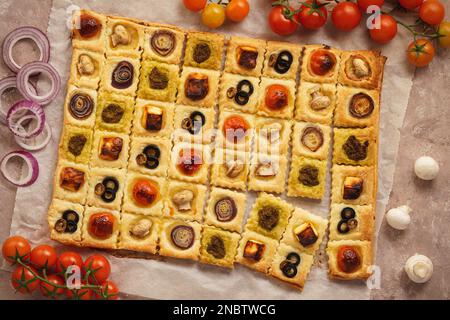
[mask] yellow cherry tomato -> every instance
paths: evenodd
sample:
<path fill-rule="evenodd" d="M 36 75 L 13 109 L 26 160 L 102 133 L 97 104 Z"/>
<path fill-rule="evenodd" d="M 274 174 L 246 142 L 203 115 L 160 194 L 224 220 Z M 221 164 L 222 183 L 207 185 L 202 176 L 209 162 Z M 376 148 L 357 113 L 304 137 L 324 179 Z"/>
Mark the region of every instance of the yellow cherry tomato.
<path fill-rule="evenodd" d="M 226 7 L 226 18 L 234 22 L 239 22 L 245 19 L 249 12 L 250 8 L 249 4 L 247 0 L 231 0 Z"/>
<path fill-rule="evenodd" d="M 450 48 L 450 23 L 449 21 L 445 21 L 441 23 L 439 27 L 438 32 L 440 36 L 438 41 L 440 46 L 444 48 Z"/>
<path fill-rule="evenodd" d="M 226 14 L 225 15 L 225 10 L 223 6 L 219 4 L 213 3 L 211 3 L 206 6 L 201 15 L 202 23 L 206 26 L 213 29 L 220 27 L 224 23 Z"/>

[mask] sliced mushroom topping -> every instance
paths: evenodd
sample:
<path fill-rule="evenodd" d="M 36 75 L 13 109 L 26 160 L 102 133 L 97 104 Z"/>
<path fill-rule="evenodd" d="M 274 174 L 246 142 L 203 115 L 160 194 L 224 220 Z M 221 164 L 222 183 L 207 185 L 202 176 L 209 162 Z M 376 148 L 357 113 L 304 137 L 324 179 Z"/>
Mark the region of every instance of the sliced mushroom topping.
<path fill-rule="evenodd" d="M 299 171 L 299 175 L 298 179 L 300 183 L 306 186 L 311 187 L 316 186 L 320 184 L 319 177 L 319 171 L 317 167 L 310 165 L 306 165 L 302 167 L 301 167 Z"/>
<path fill-rule="evenodd" d="M 149 77 L 149 84 L 151 89 L 162 90 L 167 88 L 169 80 L 169 78 L 166 71 L 162 70 L 157 67 L 153 67 L 153 68 L 149 74 L 148 79 Z"/>
<path fill-rule="evenodd" d="M 244 248 L 243 255 L 244 258 L 250 259 L 254 261 L 260 261 L 262 258 L 264 254 L 266 247 L 267 246 L 263 243 L 255 240 L 248 240 Z"/>
<path fill-rule="evenodd" d="M 360 92 L 362 93 L 355 94 L 352 98 L 349 105 L 349 110 L 350 114 L 356 118 L 365 118 L 371 115 L 374 109 L 374 102 L 372 98 L 373 97 L 371 97 L 365 93 Z"/>
<path fill-rule="evenodd" d="M 218 259 L 222 259 L 226 256 L 226 251 L 224 242 L 222 238 L 216 235 L 213 235 L 210 239 L 210 240 L 207 246 L 206 251 L 214 257 L 214 258 Z"/>
<path fill-rule="evenodd" d="M 138 221 L 130 230 L 130 234 L 133 236 L 141 239 L 149 235 L 150 233 L 151 228 L 153 224 L 151 220 L 146 218 L 143 218 Z"/>
<path fill-rule="evenodd" d="M 113 32 L 110 37 L 111 39 L 111 43 L 114 48 L 118 46 L 119 45 L 127 45 L 131 43 L 131 36 L 126 27 L 120 24 L 119 24 L 115 26 L 114 25 Z"/>
<path fill-rule="evenodd" d="M 208 43 L 198 43 L 195 47 L 193 52 L 193 56 L 192 56 L 194 61 L 199 64 L 209 59 L 211 55 L 211 51 L 210 47 Z"/>
<path fill-rule="evenodd" d="M 314 152 L 321 148 L 324 142 L 323 134 L 322 130 L 318 127 L 313 126 L 309 126 L 304 129 L 301 137 L 301 141 L 304 146 L 311 151 Z"/>
<path fill-rule="evenodd" d="M 296 266 L 292 264 L 286 260 L 285 260 L 281 262 L 279 267 L 283 274 L 285 276 L 288 278 L 294 278 L 297 274 L 298 271 Z"/>
<path fill-rule="evenodd" d="M 185 189 L 176 193 L 172 196 L 172 202 L 176 205 L 178 210 L 181 211 L 188 211 L 192 209 L 192 203 L 194 199 L 194 194 L 191 190 Z"/>
<path fill-rule="evenodd" d="M 352 61 L 353 73 L 354 71 L 355 76 L 359 78 L 363 78 L 369 76 L 370 72 L 369 66 L 368 65 L 363 59 L 359 58 L 353 58 Z"/>
<path fill-rule="evenodd" d="M 319 111 L 317 110 L 322 110 L 327 108 L 331 105 L 331 101 L 330 97 L 324 94 L 323 93 L 320 87 L 315 87 L 315 88 L 311 93 L 311 98 L 310 107 L 314 110 Z"/>
<path fill-rule="evenodd" d="M 174 227 L 171 232 L 171 238 L 174 245 L 183 250 L 186 250 L 190 248 L 193 244 L 195 240 L 195 233 L 193 228 L 189 226 L 183 225 L 179 225 L 175 227 Z"/>
<path fill-rule="evenodd" d="M 142 125 L 146 130 L 151 131 L 158 131 L 162 129 L 163 119 L 163 111 L 161 108 L 152 106 L 145 106 L 144 109 L 142 119 Z"/>
<path fill-rule="evenodd" d="M 125 89 L 131 86 L 133 82 L 134 72 L 134 68 L 132 64 L 130 62 L 126 61 L 122 61 L 117 64 L 117 65 L 113 71 L 112 75 L 111 84 L 114 88 L 119 89 Z"/>
<path fill-rule="evenodd" d="M 359 177 L 345 177 L 344 181 L 343 198 L 343 199 L 348 200 L 353 200 L 358 199 L 361 194 L 363 190 L 363 181 L 364 180 Z"/>
<path fill-rule="evenodd" d="M 234 178 L 238 176 L 244 169 L 244 163 L 242 160 L 238 159 L 234 160 L 230 160 L 226 162 L 225 163 L 226 171 L 226 175 L 231 178 Z"/>
<path fill-rule="evenodd" d="M 85 173 L 82 171 L 75 168 L 69 167 L 65 167 L 61 170 L 60 175 L 60 187 L 66 190 L 70 191 L 75 192 L 79 191 L 84 184 L 85 180 Z"/>
<path fill-rule="evenodd" d="M 65 232 L 67 225 L 67 221 L 63 219 L 58 219 L 55 223 L 54 228 L 58 233 L 62 233 Z"/>
<path fill-rule="evenodd" d="M 258 52 L 257 48 L 247 46 L 237 47 L 237 58 L 236 60 L 238 64 L 239 65 L 244 68 L 250 70 L 255 68 L 257 63 L 258 53 Z"/>
<path fill-rule="evenodd" d="M 174 50 L 176 43 L 176 39 L 174 33 L 168 30 L 159 30 L 155 32 L 154 32 L 151 38 L 150 42 L 151 46 L 156 53 L 162 56 L 167 56 Z"/>
<path fill-rule="evenodd" d="M 258 213 L 258 223 L 260 227 L 268 231 L 270 231 L 275 228 L 278 224 L 279 223 L 280 215 L 279 209 L 271 206 L 265 206 L 259 210 Z"/>
<path fill-rule="evenodd" d="M 277 175 L 279 171 L 279 164 L 275 161 L 270 160 L 272 159 L 259 159 L 259 163 L 256 167 L 255 173 L 257 176 L 264 177 L 273 177 Z"/>
<path fill-rule="evenodd" d="M 216 202 L 214 209 L 216 216 L 218 221 L 223 222 L 227 222 L 231 221 L 236 217 L 237 213 L 237 209 L 235 201 L 230 197 L 227 196 L 222 198 Z"/>
<path fill-rule="evenodd" d="M 87 140 L 86 136 L 82 135 L 77 135 L 70 137 L 70 138 L 68 142 L 68 148 L 69 152 L 75 156 L 79 156 L 81 154 L 84 147 L 87 141 Z"/>
<path fill-rule="evenodd" d="M 266 139 L 269 143 L 274 144 L 280 141 L 280 134 L 282 130 L 283 126 L 279 122 L 275 122 L 270 124 L 264 125 L 261 129 L 260 133 L 261 137 Z"/>
<path fill-rule="evenodd" d="M 345 153 L 349 159 L 356 161 L 360 161 L 366 159 L 368 150 L 369 142 L 369 141 L 360 142 L 354 135 L 350 135 L 342 147 Z"/>
<path fill-rule="evenodd" d="M 103 122 L 110 124 L 115 124 L 120 122 L 125 112 L 123 108 L 117 104 L 110 104 L 104 108 L 101 115 Z"/>
<path fill-rule="evenodd" d="M 87 118 L 92 114 L 94 107 L 94 103 L 91 97 L 87 94 L 78 92 L 73 95 L 72 96 L 69 103 L 69 111 L 72 116 L 76 119 L 81 120 L 83 120 Z"/>
<path fill-rule="evenodd" d="M 300 243 L 303 247 L 307 247 L 314 244 L 318 239 L 318 233 L 315 228 L 313 224 L 309 222 L 305 222 L 294 229 L 294 233 L 296 237 Z"/>
<path fill-rule="evenodd" d="M 123 146 L 123 139 L 119 137 L 103 137 L 101 142 L 100 145 L 99 158 L 103 160 L 112 161 L 114 161 L 118 159 L 122 150 Z"/>
<path fill-rule="evenodd" d="M 361 258 L 359 254 L 355 248 L 348 246 L 343 246 L 339 248 L 337 255 L 337 263 L 339 268 L 342 272 L 349 273 L 355 272 L 356 270 L 360 268 L 361 264 Z"/>
<path fill-rule="evenodd" d="M 102 28 L 102 25 L 99 20 L 95 17 L 94 17 L 89 14 L 83 14 L 81 15 L 80 16 L 79 23 L 79 27 L 74 31 L 76 32 L 83 38 L 88 39 L 97 36 Z"/>
<path fill-rule="evenodd" d="M 80 75 L 92 75 L 95 71 L 95 66 L 94 61 L 89 55 L 85 54 L 80 54 L 78 58 L 77 69 Z"/>
<path fill-rule="evenodd" d="M 194 101 L 197 101 L 205 98 L 209 91 L 209 85 L 208 76 L 204 74 L 196 73 L 192 73 L 188 75 L 185 84 L 185 93 L 186 97 Z"/>

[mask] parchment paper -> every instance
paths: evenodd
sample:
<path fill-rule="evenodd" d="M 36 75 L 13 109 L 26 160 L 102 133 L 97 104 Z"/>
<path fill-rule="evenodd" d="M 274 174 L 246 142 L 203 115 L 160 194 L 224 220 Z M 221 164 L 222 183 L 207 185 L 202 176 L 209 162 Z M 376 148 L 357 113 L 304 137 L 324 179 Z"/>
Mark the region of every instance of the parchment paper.
<path fill-rule="evenodd" d="M 122 292 L 160 299 L 362 299 L 368 299 L 370 291 L 364 282 L 347 283 L 328 280 L 326 260 L 323 250 L 324 243 L 302 293 L 280 282 L 238 265 L 233 272 L 193 262 L 164 258 L 153 260 L 111 257 L 113 278 L 118 284 Z M 379 181 L 376 228 L 378 232 L 392 186 L 393 175 L 399 139 L 399 130 L 402 126 L 412 82 L 413 69 L 407 66 L 403 52 L 409 39 L 402 33 L 391 44 L 378 48 L 371 44 L 363 27 L 348 33 L 336 32 L 330 24 L 318 32 L 301 31 L 287 38 L 280 38 L 271 32 L 266 21 L 270 6 L 269 1 L 250 0 L 251 12 L 245 21 L 239 24 L 228 23 L 218 31 L 223 33 L 304 44 L 323 43 L 349 50 L 363 49 L 380 49 L 388 58 L 385 70 L 381 109 L 379 161 Z M 110 14 L 172 24 L 189 29 L 208 30 L 200 25 L 200 16 L 185 10 L 181 1 L 139 0 L 114 1 L 106 0 L 54 0 L 48 30 L 51 46 L 51 62 L 61 74 L 63 84 L 67 83 L 71 54 L 71 47 L 67 22 L 74 5 Z M 45 108 L 47 118 L 53 130 L 53 139 L 46 149 L 36 153 L 40 166 L 41 173 L 36 183 L 30 187 L 18 189 L 10 233 L 26 235 L 33 243 L 50 243 L 46 217 L 51 197 L 53 177 L 56 161 L 58 144 L 63 118 L 63 103 L 66 90 L 65 85 L 56 100 Z M 329 174 L 327 196 L 320 202 L 288 198 L 290 202 L 324 217 L 329 217 Z M 248 209 L 253 204 L 254 194 L 249 192 Z M 82 249 L 80 253 L 87 254 L 93 250 Z"/>

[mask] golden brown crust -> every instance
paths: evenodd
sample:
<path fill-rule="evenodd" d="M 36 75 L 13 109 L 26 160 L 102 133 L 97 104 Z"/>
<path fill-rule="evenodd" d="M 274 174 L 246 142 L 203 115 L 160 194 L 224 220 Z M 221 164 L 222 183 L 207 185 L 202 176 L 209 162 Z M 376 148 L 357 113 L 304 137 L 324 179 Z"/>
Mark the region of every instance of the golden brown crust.
<path fill-rule="evenodd" d="M 175 179 L 184 181 L 197 183 L 206 184 L 208 179 L 208 171 L 209 165 L 211 161 L 210 157 L 211 155 L 210 147 L 208 145 L 196 144 L 192 144 L 184 142 L 180 142 L 182 143 L 175 144 L 172 149 L 169 167 L 169 177 Z M 178 165 L 183 163 L 190 164 L 198 164 L 200 167 L 196 172 L 190 175 L 183 172 L 179 169 Z M 186 155 L 193 154 L 197 156 L 194 160 L 190 160 L 186 158 L 186 160 L 183 159 L 182 155 L 188 156 Z"/>
<path fill-rule="evenodd" d="M 291 142 L 292 146 L 292 156 L 302 156 L 315 159 L 324 160 L 328 159 L 329 149 L 330 149 L 331 131 L 331 127 L 324 125 L 311 122 L 299 122 L 295 121 Z M 318 135 L 322 137 L 322 143 L 319 147 L 315 148 L 316 147 L 309 148 L 304 144 L 302 142 L 303 135 L 305 134 L 305 140 L 308 135 L 308 132 L 315 132 L 314 129 L 318 131 Z"/>
<path fill-rule="evenodd" d="M 246 184 L 250 166 L 250 152 L 232 150 L 228 149 L 216 148 L 215 151 L 214 160 L 211 171 L 211 184 L 215 186 L 241 190 L 246 190 Z M 232 166 L 238 165 L 242 163 L 242 170 L 238 173 L 228 172 Z"/>
<path fill-rule="evenodd" d="M 106 16 L 97 13 L 90 10 L 83 9 L 81 10 L 76 10 L 72 18 L 72 47 L 76 48 L 98 52 L 103 53 L 105 52 L 106 38 L 106 20 L 107 20 Z M 88 39 L 84 38 L 84 39 L 79 36 L 75 29 L 79 29 L 80 23 L 80 16 L 86 14 L 94 17 L 99 21 L 102 27 L 99 33 L 93 37 Z"/>
<path fill-rule="evenodd" d="M 142 51 L 143 44 L 144 38 L 144 27 L 140 25 L 123 18 L 115 18 L 107 17 L 106 30 L 105 36 L 106 54 L 107 57 L 114 56 L 125 56 L 133 58 L 140 58 Z M 128 37 L 128 44 L 113 43 L 113 38 L 115 35 L 117 27 L 121 28 L 123 33 L 125 31 Z"/>
<path fill-rule="evenodd" d="M 170 138 L 173 130 L 174 106 L 172 103 L 169 103 L 157 101 L 150 101 L 137 98 L 135 103 L 133 121 L 132 132 L 132 136 L 155 137 L 161 137 Z M 154 107 L 158 109 L 162 114 L 162 124 L 160 130 L 147 130 L 143 125 L 143 118 L 146 107 Z"/>
<path fill-rule="evenodd" d="M 106 59 L 100 84 L 100 89 L 110 92 L 119 94 L 128 95 L 134 97 L 136 96 L 137 89 L 139 81 L 140 69 L 140 60 L 134 58 L 126 57 L 111 56 Z M 133 67 L 133 77 L 131 85 L 126 88 L 122 89 L 116 88 L 112 86 L 112 79 L 114 71 L 118 65 L 118 64 L 123 61 L 130 63 Z"/>
<path fill-rule="evenodd" d="M 99 53 L 93 52 L 83 49 L 78 49 L 74 48 L 72 54 L 72 59 L 70 73 L 69 83 L 75 86 L 93 89 L 97 89 L 99 85 L 100 79 L 102 72 L 105 59 L 104 55 Z M 94 71 L 89 74 L 81 74 L 78 68 L 80 61 L 80 55 L 82 58 L 85 56 L 89 57 L 94 65 Z"/>
<path fill-rule="evenodd" d="M 187 37 L 186 46 L 184 58 L 184 65 L 199 68 L 218 70 L 220 70 L 222 65 L 222 59 L 225 43 L 225 37 L 221 34 L 202 32 L 188 32 Z M 203 46 L 207 46 L 209 49 L 209 56 L 205 61 L 203 57 L 201 60 L 203 61 L 198 62 L 198 58 L 194 57 L 198 45 Z"/>
<path fill-rule="evenodd" d="M 48 210 L 48 214 L 47 218 L 50 234 L 51 239 L 64 243 L 69 244 L 74 244 L 79 246 L 81 241 L 84 209 L 82 205 L 75 203 L 70 202 L 57 199 L 53 199 L 51 204 Z M 63 212 L 67 210 L 74 210 L 79 216 L 79 220 L 77 224 L 77 229 L 74 233 L 64 232 L 59 232 L 55 230 L 55 224 L 58 220 L 62 218 Z"/>
<path fill-rule="evenodd" d="M 285 189 L 285 185 L 287 173 L 287 159 L 283 156 L 260 154 L 253 154 L 251 160 L 248 181 L 248 189 L 255 191 L 262 191 L 276 193 L 283 193 Z M 273 168 L 272 175 L 262 175 L 260 172 L 260 168 L 267 165 Z"/>
<path fill-rule="evenodd" d="M 304 197 L 314 199 L 322 199 L 324 195 L 326 182 L 327 160 L 320 160 L 307 158 L 299 156 L 293 156 L 291 164 L 291 170 L 289 175 L 287 195 L 291 197 Z M 301 181 L 300 171 L 306 168 L 315 168 L 317 171 L 317 181 L 314 182 L 314 185 L 308 185 L 309 182 L 305 184 L 305 183 Z"/>
<path fill-rule="evenodd" d="M 172 64 L 180 65 L 183 51 L 185 37 L 185 33 L 184 31 L 172 26 L 166 27 L 168 26 L 154 24 L 150 26 L 145 28 L 145 33 L 143 45 L 143 59 L 150 59 Z M 151 40 L 154 34 L 161 31 L 164 32 L 170 32 L 174 35 L 175 41 L 175 45 L 171 52 L 165 55 L 162 55 L 153 49 L 151 45 Z"/>
<path fill-rule="evenodd" d="M 295 109 L 295 119 L 308 122 L 314 122 L 328 125 L 332 125 L 333 114 L 336 104 L 336 87 L 334 84 L 326 83 L 321 84 L 309 82 L 300 79 L 300 84 L 297 93 Z M 328 105 L 324 105 L 320 107 L 310 104 L 313 100 L 313 95 L 317 90 L 323 96 L 328 97 L 329 100 Z"/>
<path fill-rule="evenodd" d="M 260 90 L 260 82 L 259 78 L 248 76 L 224 72 L 221 77 L 220 81 L 219 102 L 219 109 L 230 109 L 235 110 L 241 112 L 252 113 L 256 112 L 259 100 Z M 237 90 L 237 85 L 242 81 L 249 81 L 253 87 L 253 91 L 248 100 L 244 105 L 240 104 L 236 102 L 236 96 L 229 93 L 228 90 Z"/>
<path fill-rule="evenodd" d="M 174 130 L 172 138 L 175 143 L 183 141 L 198 144 L 207 144 L 213 141 L 214 135 L 215 113 L 214 108 L 200 108 L 196 106 L 192 106 L 176 105 L 174 115 Z M 183 122 L 187 119 L 191 121 L 191 115 L 199 112 L 205 117 L 205 121 L 202 126 L 200 120 L 195 129 L 188 130 L 185 128 L 183 128 Z"/>
<path fill-rule="evenodd" d="M 193 220 L 201 222 L 205 205 L 207 188 L 203 185 L 172 180 L 168 183 L 167 192 L 166 196 L 164 200 L 165 204 L 165 215 L 171 218 L 186 220 Z M 174 202 L 173 197 L 178 193 L 187 190 L 191 191 L 193 194 L 193 199 L 189 202 L 190 206 L 190 209 L 185 209 L 181 208 Z"/>
<path fill-rule="evenodd" d="M 170 156 L 172 145 L 170 139 L 160 138 L 133 137 L 131 144 L 129 155 L 128 164 L 128 170 L 142 173 L 155 176 L 166 177 L 169 166 Z M 157 164 L 150 167 L 143 165 L 138 164 L 137 157 L 144 152 L 144 149 L 148 146 L 155 146 L 159 149 L 160 153 L 159 157 L 157 159 Z"/>

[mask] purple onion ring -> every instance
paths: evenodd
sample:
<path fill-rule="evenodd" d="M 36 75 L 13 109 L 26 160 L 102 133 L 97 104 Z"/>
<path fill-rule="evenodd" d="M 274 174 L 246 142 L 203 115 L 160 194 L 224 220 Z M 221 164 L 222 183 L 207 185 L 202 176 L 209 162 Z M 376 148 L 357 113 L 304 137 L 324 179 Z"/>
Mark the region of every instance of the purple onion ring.
<path fill-rule="evenodd" d="M 6 124 L 6 120 L 7 112 L 11 106 L 6 106 L 8 107 L 2 105 L 1 98 L 3 94 L 6 90 L 16 88 L 17 90 L 17 81 L 15 76 L 4 77 L 0 82 L 0 123 L 5 124 Z M 32 83 L 29 83 L 29 88 L 34 94 L 38 94 L 36 89 Z"/>
<path fill-rule="evenodd" d="M 21 100 L 12 106 L 8 112 L 6 120 L 9 128 L 13 133 L 13 134 L 22 138 L 30 138 L 38 135 L 42 132 L 44 128 L 45 118 L 45 114 L 41 106 L 33 101 L 25 100 Z M 23 122 L 22 118 L 24 113 L 28 114 L 36 119 L 37 125 L 35 129 L 29 132 L 25 131 L 23 127 L 19 124 Z"/>
<path fill-rule="evenodd" d="M 18 150 L 11 152 L 4 156 L 0 163 L 0 171 L 5 179 L 11 183 L 18 187 L 25 187 L 33 184 L 37 179 L 39 175 L 39 165 L 36 159 L 30 152 Z M 12 178 L 11 172 L 7 169 L 7 165 L 10 160 L 15 157 L 21 158 L 26 165 L 27 169 L 26 176 L 19 179 Z"/>

